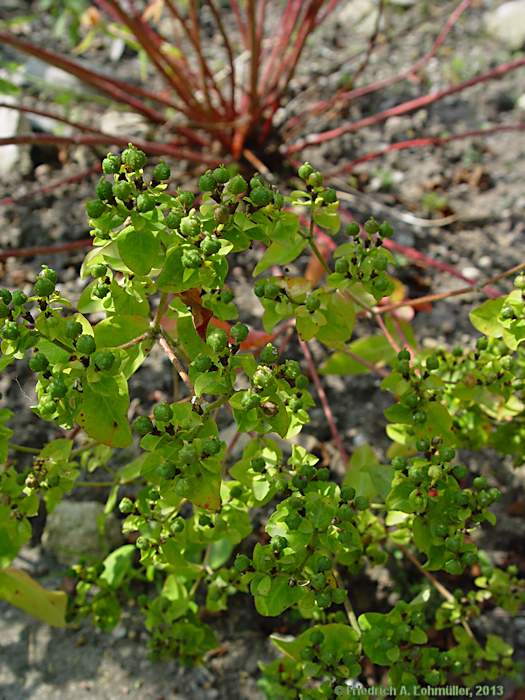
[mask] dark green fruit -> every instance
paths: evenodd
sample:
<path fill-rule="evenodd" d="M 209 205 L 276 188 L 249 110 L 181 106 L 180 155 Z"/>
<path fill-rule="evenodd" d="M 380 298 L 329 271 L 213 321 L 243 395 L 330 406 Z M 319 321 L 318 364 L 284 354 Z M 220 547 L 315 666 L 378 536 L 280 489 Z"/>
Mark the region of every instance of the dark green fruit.
<path fill-rule="evenodd" d="M 386 238 L 390 238 L 393 235 L 394 231 L 391 225 L 387 222 L 383 222 L 380 226 L 379 229 L 379 233 L 382 237 Z"/>
<path fill-rule="evenodd" d="M 322 174 L 318 171 L 313 170 L 315 171 L 311 172 L 307 179 L 307 184 L 314 188 L 322 187 L 324 178 Z"/>
<path fill-rule="evenodd" d="M 241 499 L 244 493 L 243 487 L 239 485 L 235 485 L 232 489 L 231 487 L 230 495 L 232 499 Z"/>
<path fill-rule="evenodd" d="M 260 354 L 260 358 L 259 358 L 262 363 L 268 364 L 272 364 L 278 361 L 279 357 L 279 350 L 275 346 L 270 343 L 268 343 L 262 350 Z"/>
<path fill-rule="evenodd" d="M 320 195 L 321 199 L 327 204 L 335 203 L 337 200 L 337 195 L 336 191 L 332 188 L 328 188 L 321 192 Z"/>
<path fill-rule="evenodd" d="M 251 561 L 246 555 L 238 554 L 234 561 L 234 569 L 238 572 L 242 572 L 248 569 L 251 565 Z"/>
<path fill-rule="evenodd" d="M 48 392 L 50 397 L 54 399 L 59 399 L 64 398 L 67 392 L 67 388 L 63 380 L 56 379 L 51 381 L 48 387 Z"/>
<path fill-rule="evenodd" d="M 113 195 L 113 188 L 112 183 L 105 179 L 106 178 L 101 178 L 98 183 L 95 190 L 97 196 L 99 200 L 106 201 L 112 199 Z"/>
<path fill-rule="evenodd" d="M 153 210 L 155 207 L 155 198 L 150 195 L 146 193 L 142 193 L 137 196 L 136 204 L 138 212 L 144 213 Z"/>
<path fill-rule="evenodd" d="M 346 274 L 348 271 L 348 265 L 347 261 L 343 258 L 340 258 L 335 261 L 334 269 L 336 273 L 342 274 Z"/>
<path fill-rule="evenodd" d="M 254 386 L 260 389 L 264 389 L 269 387 L 274 381 L 273 373 L 268 367 L 264 366 L 259 366 L 254 373 L 252 378 L 252 382 Z"/>
<path fill-rule="evenodd" d="M 134 508 L 134 504 L 132 500 L 127 497 L 123 497 L 125 498 L 122 498 L 119 504 L 119 509 L 121 513 L 126 514 L 133 512 Z"/>
<path fill-rule="evenodd" d="M 114 363 L 115 359 L 115 355 L 110 351 L 105 350 L 101 350 L 94 353 L 93 357 L 93 361 L 98 370 L 106 371 L 111 369 Z"/>
<path fill-rule="evenodd" d="M 184 252 L 183 253 L 181 259 L 182 267 L 189 269 L 198 269 L 201 265 L 202 260 L 200 255 L 198 251 L 194 250 L 189 250 Z"/>
<path fill-rule="evenodd" d="M 81 335 L 83 330 L 82 326 L 78 321 L 70 320 L 66 322 L 64 330 L 65 335 L 69 338 L 74 339 Z"/>
<path fill-rule="evenodd" d="M 209 356 L 204 354 L 200 354 L 192 361 L 191 366 L 192 368 L 201 373 L 206 372 L 210 369 L 212 365 L 212 361 Z"/>
<path fill-rule="evenodd" d="M 356 491 L 354 487 L 348 486 L 342 486 L 341 489 L 341 498 L 345 501 L 350 501 L 354 499 L 356 494 Z"/>
<path fill-rule="evenodd" d="M 165 463 L 158 468 L 158 473 L 161 478 L 168 479 L 174 479 L 178 472 L 179 471 L 176 465 L 172 463 Z"/>
<path fill-rule="evenodd" d="M 309 177 L 314 171 L 314 169 L 309 162 L 306 162 L 300 166 L 298 170 L 298 173 L 299 177 L 305 181 L 307 181 Z"/>
<path fill-rule="evenodd" d="M 4 304 L 8 305 L 11 303 L 12 299 L 12 295 L 10 291 L 4 288 L 0 290 L 0 298 L 4 303 Z"/>
<path fill-rule="evenodd" d="M 221 246 L 220 241 L 214 238 L 208 236 L 201 241 L 200 247 L 204 254 L 207 256 L 215 254 L 220 250 Z"/>
<path fill-rule="evenodd" d="M 281 288 L 279 284 L 272 280 L 267 280 L 265 284 L 264 291 L 264 297 L 267 299 L 274 299 L 281 293 Z"/>
<path fill-rule="evenodd" d="M 482 476 L 481 476 L 474 478 L 473 483 L 474 488 L 477 490 L 482 490 L 488 487 L 488 482 L 486 478 Z"/>
<path fill-rule="evenodd" d="M 155 167 L 153 171 L 153 178 L 157 181 L 161 181 L 168 180 L 171 175 L 171 171 L 169 167 L 165 162 L 161 161 Z"/>
<path fill-rule="evenodd" d="M 179 227 L 183 217 L 183 213 L 179 211 L 172 211 L 167 214 L 165 219 L 165 223 L 167 227 L 171 229 L 175 229 Z"/>
<path fill-rule="evenodd" d="M 178 517 L 171 523 L 170 527 L 170 531 L 175 534 L 183 531 L 185 527 L 185 522 L 183 518 L 179 517 Z"/>
<path fill-rule="evenodd" d="M 100 299 L 104 299 L 108 295 L 110 291 L 110 286 L 104 283 L 100 282 L 93 286 L 92 295 Z"/>
<path fill-rule="evenodd" d="M 213 456 L 219 453 L 222 446 L 222 442 L 216 437 L 211 437 L 205 439 L 202 444 L 202 449 L 203 455 L 208 456 Z"/>
<path fill-rule="evenodd" d="M 233 292 L 229 289 L 226 289 L 220 294 L 220 298 L 222 302 L 227 304 L 234 300 L 234 296 Z"/>
<path fill-rule="evenodd" d="M 154 428 L 153 424 L 151 420 L 148 416 L 139 416 L 133 421 L 132 428 L 134 432 L 141 436 L 143 436 L 152 432 Z"/>
<path fill-rule="evenodd" d="M 182 464 L 189 464 L 195 462 L 197 459 L 197 451 L 193 445 L 184 445 L 178 453 L 178 457 Z"/>
<path fill-rule="evenodd" d="M 367 233 L 371 235 L 377 233 L 379 230 L 380 226 L 378 222 L 372 217 L 371 218 L 367 220 L 364 224 L 364 229 Z"/>
<path fill-rule="evenodd" d="M 399 456 L 397 456 L 393 458 L 391 463 L 393 468 L 396 470 L 402 470 L 406 469 L 408 463 L 407 462 L 406 458 Z"/>
<path fill-rule="evenodd" d="M 236 175 L 230 179 L 227 186 L 227 190 L 233 195 L 238 196 L 246 192 L 248 188 L 248 184 L 242 175 Z"/>
<path fill-rule="evenodd" d="M 272 202 L 273 198 L 272 191 L 265 187 L 258 187 L 252 190 L 250 194 L 250 198 L 255 207 L 264 207 L 268 205 Z"/>
<path fill-rule="evenodd" d="M 105 264 L 101 263 L 98 263 L 94 265 L 93 266 L 90 270 L 91 275 L 95 278 L 102 278 L 106 276 L 107 272 L 107 268 Z"/>
<path fill-rule="evenodd" d="M 26 303 L 28 299 L 27 295 L 23 292 L 19 290 L 15 290 L 12 294 L 12 302 L 13 306 L 18 307 L 22 306 Z"/>
<path fill-rule="evenodd" d="M 156 405 L 153 409 L 153 414 L 155 421 L 166 422 L 170 422 L 173 416 L 172 410 L 171 406 L 167 403 L 161 403 Z"/>
<path fill-rule="evenodd" d="M 248 326 L 242 323 L 237 323 L 231 327 L 230 331 L 230 335 L 233 341 L 238 344 L 244 341 L 248 337 L 249 331 Z"/>
<path fill-rule="evenodd" d="M 104 203 L 99 199 L 91 200 L 86 203 L 85 208 L 88 217 L 95 219 L 100 217 L 106 211 L 106 207 Z"/>
<path fill-rule="evenodd" d="M 346 227 L 346 234 L 353 237 L 357 237 L 360 233 L 360 229 L 361 231 L 360 225 L 356 222 L 350 222 Z"/>
<path fill-rule="evenodd" d="M 211 192 L 215 190 L 217 183 L 212 171 L 209 170 L 205 173 L 199 178 L 199 189 L 203 192 Z"/>
<path fill-rule="evenodd" d="M 425 452 L 429 450 L 430 444 L 428 440 L 426 439 L 418 439 L 416 442 L 416 448 L 418 451 Z"/>
<path fill-rule="evenodd" d="M 449 462 L 453 460 L 455 456 L 455 450 L 452 448 L 448 447 L 444 447 L 440 449 L 439 454 L 441 458 L 444 462 Z"/>
<path fill-rule="evenodd" d="M 29 361 L 29 366 L 32 371 L 39 372 L 45 371 L 49 365 L 49 361 L 43 353 L 39 352 Z"/>
<path fill-rule="evenodd" d="M 321 302 L 318 296 L 310 295 L 309 295 L 306 300 L 305 305 L 307 310 L 311 313 L 312 313 L 319 309 Z"/>
<path fill-rule="evenodd" d="M 200 222 L 197 218 L 190 216 L 182 218 L 180 222 L 180 229 L 181 233 L 185 236 L 192 237 L 197 235 L 200 231 Z"/>
<path fill-rule="evenodd" d="M 407 349 L 403 349 L 398 353 L 397 358 L 400 361 L 405 361 L 410 360 L 410 354 L 408 350 Z"/>
<path fill-rule="evenodd" d="M 241 400 L 241 407 L 245 410 L 250 410 L 259 407 L 261 402 L 261 398 L 256 394 L 250 392 L 246 392 L 243 396 Z"/>
<path fill-rule="evenodd" d="M 49 279 L 45 277 L 38 277 L 33 288 L 33 294 L 38 297 L 48 297 L 54 292 L 55 288 L 55 284 Z"/>
<path fill-rule="evenodd" d="M 460 575 L 463 571 L 463 567 L 460 562 L 453 559 L 448 559 L 445 563 L 443 567 L 445 571 L 451 575 Z"/>
<path fill-rule="evenodd" d="M 119 181 L 113 184 L 112 192 L 114 196 L 124 202 L 128 201 L 131 197 L 133 192 L 133 188 L 131 184 L 125 180 L 123 181 Z"/>
<path fill-rule="evenodd" d="M 79 354 L 88 355 L 92 354 L 96 348 L 96 344 L 94 338 L 90 335 L 83 335 L 79 336 L 76 342 L 76 348 Z"/>
<path fill-rule="evenodd" d="M 213 525 L 213 521 L 211 517 L 209 515 L 205 514 L 201 514 L 199 517 L 199 525 L 203 526 L 204 527 Z"/>
<path fill-rule="evenodd" d="M 433 370 L 437 370 L 439 367 L 439 360 L 437 356 L 433 355 L 426 359 L 426 368 L 431 371 Z"/>
<path fill-rule="evenodd" d="M 302 390 L 307 388 L 309 384 L 309 382 L 308 378 L 304 375 L 301 375 L 296 378 L 295 383 L 296 388 Z"/>
<path fill-rule="evenodd" d="M 132 170 L 137 171 L 145 167 L 147 163 L 147 159 L 146 154 L 142 151 L 136 148 L 130 144 L 122 153 L 122 163 Z"/>
<path fill-rule="evenodd" d="M 254 293 L 257 297 L 261 298 L 264 297 L 265 293 L 266 284 L 266 280 L 262 279 L 255 281 L 254 288 Z"/>
<path fill-rule="evenodd" d="M 366 510 L 369 506 L 369 501 L 367 497 L 363 496 L 357 496 L 354 501 L 355 505 L 355 507 L 359 510 Z"/>
<path fill-rule="evenodd" d="M 213 328 L 209 333 L 206 342 L 208 345 L 214 352 L 219 353 L 223 351 L 227 347 L 228 341 L 228 337 L 226 332 L 222 329 L 217 328 Z"/>
<path fill-rule="evenodd" d="M 266 467 L 266 462 L 263 458 L 259 457 L 251 460 L 250 466 L 255 472 L 259 473 L 263 472 Z"/>
<path fill-rule="evenodd" d="M 9 340 L 16 341 L 20 336 L 20 332 L 18 324 L 15 322 L 5 322 L 2 333 L 3 337 Z"/>
<path fill-rule="evenodd" d="M 330 593 L 322 591 L 316 594 L 315 599 L 317 605 L 321 608 L 327 608 L 331 605 L 332 601 Z"/>
<path fill-rule="evenodd" d="M 216 182 L 220 184 L 225 184 L 229 180 L 230 176 L 228 169 L 224 166 L 219 166 L 213 170 L 212 174 Z"/>
<path fill-rule="evenodd" d="M 183 207 L 187 209 L 191 208 L 195 200 L 195 194 L 189 191 L 179 191 L 177 198 Z"/>
<path fill-rule="evenodd" d="M 102 169 L 104 173 L 108 175 L 119 173 L 121 161 L 119 156 L 109 153 L 103 160 L 102 163 Z"/>
<path fill-rule="evenodd" d="M 427 419 L 427 415 L 425 412 L 421 411 L 417 411 L 412 415 L 412 419 L 415 424 L 417 425 L 421 425 L 425 423 Z"/>

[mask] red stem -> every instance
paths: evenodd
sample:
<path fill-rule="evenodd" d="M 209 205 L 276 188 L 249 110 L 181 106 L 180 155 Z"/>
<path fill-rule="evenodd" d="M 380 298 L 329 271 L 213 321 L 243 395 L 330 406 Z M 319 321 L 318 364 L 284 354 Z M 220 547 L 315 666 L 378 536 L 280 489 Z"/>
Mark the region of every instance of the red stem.
<path fill-rule="evenodd" d="M 444 42 L 448 34 L 464 12 L 472 2 L 472 0 L 462 0 L 446 21 L 430 50 L 413 64 L 398 74 L 349 91 L 340 91 L 328 100 L 316 103 L 303 115 L 295 117 L 286 124 L 286 128 L 294 127 L 306 117 L 324 112 L 337 103 L 346 104 L 364 96 L 376 92 L 408 78 L 421 70 L 433 57 Z"/>
<path fill-rule="evenodd" d="M 383 149 L 365 154 L 347 164 L 326 173 L 327 178 L 350 172 L 359 164 L 377 159 L 391 152 L 399 151 L 412 148 L 417 148 L 431 146 L 441 146 L 453 141 L 469 138 L 482 137 L 501 132 L 518 131 L 525 130 L 525 122 L 521 123 L 501 125 L 477 130 L 473 130 L 445 137 L 420 137 L 399 142 L 394 143 Z"/>
<path fill-rule="evenodd" d="M 74 135 L 66 137 L 46 134 L 35 134 L 31 135 L 23 135 L 6 138 L 0 138 L 0 145 L 25 144 L 81 145 L 100 146 L 107 146 L 112 145 L 127 146 L 129 139 L 111 136 L 104 137 L 93 135 Z M 147 141 L 141 141 L 134 139 L 134 145 L 151 155 L 169 155 L 174 157 L 215 166 L 219 164 L 219 159 L 189 149 L 174 147 L 169 144 L 159 144 Z"/>
<path fill-rule="evenodd" d="M 236 76 L 234 54 L 233 49 L 219 11 L 217 9 L 213 0 L 206 0 L 207 3 L 214 18 L 224 43 L 225 48 L 228 58 L 230 73 L 230 107 L 232 116 L 235 116 L 236 111 L 235 106 Z"/>
<path fill-rule="evenodd" d="M 304 355 L 307 364 L 308 370 L 313 382 L 320 400 L 323 410 L 333 438 L 338 450 L 344 465 L 348 463 L 348 455 L 344 447 L 342 438 L 337 428 L 335 420 L 325 392 L 316 369 L 310 350 L 306 342 L 299 338 L 299 344 Z"/>
<path fill-rule="evenodd" d="M 525 58 L 521 58 L 509 63 L 502 64 L 484 74 L 476 76 L 457 85 L 422 96 L 370 116 L 328 131 L 311 135 L 284 150 L 286 155 L 296 153 L 312 145 L 317 145 L 339 137 L 347 133 L 351 133 L 387 120 L 391 117 L 396 116 L 420 109 L 436 102 L 446 97 L 460 92 L 483 82 L 497 78 L 509 72 L 517 69 L 525 65 Z"/>
<path fill-rule="evenodd" d="M 9 258 L 24 258 L 47 254 L 52 254 L 89 247 L 92 245 L 92 238 L 56 245 L 31 247 L 0 251 L 0 260 L 5 260 Z"/>
<path fill-rule="evenodd" d="M 100 171 L 100 166 L 98 163 L 90 168 L 83 171 L 72 176 L 55 181 L 46 186 L 41 187 L 19 195 L 16 195 L 0 199 L 0 206 L 12 205 L 27 198 L 35 198 L 47 194 L 60 187 L 77 182 L 81 181 L 93 174 Z"/>

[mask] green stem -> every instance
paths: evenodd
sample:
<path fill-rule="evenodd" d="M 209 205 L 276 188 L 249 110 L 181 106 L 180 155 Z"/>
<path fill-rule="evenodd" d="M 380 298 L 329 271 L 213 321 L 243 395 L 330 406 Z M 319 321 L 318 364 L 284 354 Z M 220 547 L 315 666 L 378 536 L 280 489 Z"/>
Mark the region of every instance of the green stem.
<path fill-rule="evenodd" d="M 34 454 L 39 454 L 41 449 L 26 446 L 17 444 L 15 443 L 10 443 L 9 448 L 15 451 L 23 453 Z"/>
<path fill-rule="evenodd" d="M 109 488 L 117 485 L 117 483 L 108 481 L 104 482 L 105 481 L 75 481 L 75 487 L 103 488 Z"/>
<path fill-rule="evenodd" d="M 360 639 L 361 635 L 361 630 L 358 623 L 354 610 L 348 595 L 348 593 L 343 603 L 350 624 L 359 636 Z M 344 588 L 344 587 L 339 571 L 334 567 L 332 570 L 333 575 L 339 587 Z"/>

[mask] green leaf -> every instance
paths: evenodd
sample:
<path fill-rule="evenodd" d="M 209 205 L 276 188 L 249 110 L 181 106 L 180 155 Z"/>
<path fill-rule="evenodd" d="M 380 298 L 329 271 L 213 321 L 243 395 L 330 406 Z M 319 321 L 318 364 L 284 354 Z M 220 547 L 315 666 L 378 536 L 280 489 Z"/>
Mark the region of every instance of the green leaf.
<path fill-rule="evenodd" d="M 6 462 L 8 454 L 8 447 L 9 441 L 14 432 L 6 426 L 6 424 L 13 414 L 11 411 L 6 408 L 2 408 L 0 411 L 0 465 Z"/>
<path fill-rule="evenodd" d="M 139 232 L 132 228 L 119 234 L 117 240 L 118 250 L 123 261 L 131 271 L 140 276 L 147 275 L 153 267 L 157 267 L 161 262 L 161 250 L 159 242 L 151 231 L 144 229 Z"/>
<path fill-rule="evenodd" d="M 347 474 L 344 479 L 344 484 L 355 488 L 357 495 L 366 497 L 370 499 L 379 499 L 383 500 L 387 495 L 390 489 L 393 475 L 393 471 L 392 467 L 380 464 L 373 450 L 368 444 L 364 444 L 355 450 L 349 462 Z"/>
<path fill-rule="evenodd" d="M 198 270 L 188 270 L 182 266 L 182 251 L 181 247 L 177 247 L 169 252 L 157 281 L 160 290 L 165 291 L 178 292 L 187 290 L 198 286 L 199 274 Z M 184 274 L 189 272 L 189 275 Z"/>
<path fill-rule="evenodd" d="M 476 329 L 485 335 L 491 337 L 501 337 L 502 333 L 502 327 L 498 319 L 498 317 L 505 301 L 504 297 L 500 297 L 495 299 L 490 299 L 486 301 L 478 307 L 472 310 L 469 315 L 470 321 Z"/>
<path fill-rule="evenodd" d="M 51 626 L 62 627 L 66 626 L 65 616 L 67 603 L 67 595 L 61 591 L 49 591 L 42 587 L 24 571 L 9 568 L 0 570 L 0 598 L 21 609 Z"/>
<path fill-rule="evenodd" d="M 356 318 L 354 305 L 351 299 L 336 293 L 337 294 L 327 294 L 327 301 L 326 306 L 322 309 L 326 319 L 326 324 L 320 327 L 316 335 L 318 340 L 329 346 L 346 341 L 351 337 L 355 323 Z"/>
<path fill-rule="evenodd" d="M 120 587 L 128 571 L 132 568 L 134 555 L 136 549 L 134 545 L 128 544 L 120 547 L 109 554 L 105 559 L 103 563 L 104 569 L 100 577 L 107 582 L 109 586 L 116 588 Z"/>
<path fill-rule="evenodd" d="M 267 249 L 256 266 L 253 272 L 253 276 L 257 276 L 274 265 L 284 265 L 290 263 L 298 257 L 307 245 L 307 241 L 301 235 L 297 234 L 285 242 L 276 241 L 271 244 Z"/>
<path fill-rule="evenodd" d="M 208 563 L 212 569 L 216 569 L 223 565 L 230 557 L 235 545 L 230 539 L 226 537 L 212 543 L 209 549 Z"/>
<path fill-rule="evenodd" d="M 278 575 L 271 578 L 268 576 L 264 578 L 263 593 L 258 588 L 255 594 L 255 606 L 257 610 L 261 615 L 274 617 L 281 614 L 285 610 L 295 604 L 301 598 L 301 591 L 297 588 L 290 587 L 289 582 L 289 576 L 285 575 Z"/>
<path fill-rule="evenodd" d="M 77 421 L 90 437 L 111 447 L 126 447 L 133 442 L 127 416 L 129 401 L 127 383 L 122 374 L 116 377 L 104 376 L 94 385 L 85 380 L 83 384 L 82 400 L 77 415 Z"/>
<path fill-rule="evenodd" d="M 367 362 L 381 367 L 389 363 L 395 358 L 396 354 L 390 344 L 384 336 L 378 334 L 364 337 L 358 339 L 347 346 L 348 351 L 361 358 Z M 365 374 L 371 371 L 366 366 L 351 357 L 347 354 L 341 351 L 337 351 L 323 363 L 320 370 L 322 374 L 349 375 L 354 375 Z"/>
<path fill-rule="evenodd" d="M 8 80 L 4 78 L 0 77 L 0 94 L 5 95 L 15 96 L 20 95 L 21 91 L 20 87 Z"/>
<path fill-rule="evenodd" d="M 337 211 L 337 204 L 326 207 L 318 208 L 314 208 L 313 215 L 314 222 L 320 227 L 328 231 L 334 235 L 339 231 L 341 224 L 340 217 Z"/>
<path fill-rule="evenodd" d="M 142 316 L 128 315 L 109 316 L 97 324 L 94 329 L 94 336 L 98 348 L 105 348 L 116 347 L 130 341 L 146 332 L 149 328 L 149 320 Z"/>

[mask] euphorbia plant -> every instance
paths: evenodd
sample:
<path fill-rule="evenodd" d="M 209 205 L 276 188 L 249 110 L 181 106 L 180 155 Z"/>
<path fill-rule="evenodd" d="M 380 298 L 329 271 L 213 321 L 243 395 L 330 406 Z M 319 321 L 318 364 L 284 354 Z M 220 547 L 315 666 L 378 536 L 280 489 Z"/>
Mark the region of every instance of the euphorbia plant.
<path fill-rule="evenodd" d="M 525 600 L 525 589 L 516 567 L 496 568 L 477 547 L 474 535 L 482 522 L 495 523 L 490 507 L 501 495 L 485 476 L 473 477 L 459 459 L 458 448 L 491 446 L 522 459 L 525 278 L 520 274 L 511 293 L 488 301 L 471 313 L 473 325 L 483 334 L 472 347 L 418 351 L 410 329 L 384 301 L 395 287 L 390 273 L 395 260 L 382 243 L 394 233 L 389 223 L 372 220 L 340 229 L 337 197 L 308 162 L 298 170 L 302 186 L 286 197 L 257 175 L 249 180 L 223 165 L 202 174 L 199 197 L 186 190 L 166 192 L 169 168 L 161 162 L 148 174 L 146 155 L 130 144 L 121 155 L 109 154 L 102 163 L 104 173 L 88 206 L 94 246 L 83 262 L 81 277 L 91 278 L 75 305 L 60 294 L 56 272 L 44 266 L 30 292 L 0 290 L 2 369 L 26 358 L 37 379 L 35 414 L 73 433 L 35 450 L 33 465 L 19 469 L 9 454 L 33 449 L 10 442 L 11 430 L 1 427 L 3 467 L 0 476 L 0 595 L 53 624 L 66 625 L 65 594 L 47 592 L 10 564 L 31 534 L 30 520 L 43 498 L 49 511 L 74 487 L 85 464 L 111 471 L 106 514 L 118 505 L 127 542 L 101 562 L 82 561 L 71 570 L 74 591 L 66 615 L 71 622 L 87 615 L 105 630 L 116 625 L 126 596 L 142 610 L 154 653 L 195 663 L 218 644 L 203 616 L 226 610 L 233 595 L 252 595 L 258 614 L 273 617 L 295 610 L 294 637 L 272 637 L 284 657 L 264 667 L 261 685 L 269 698 L 328 698 L 350 694 L 349 680 L 361 678 L 364 665 L 392 687 L 471 685 L 517 676 L 510 646 L 497 635 L 477 636 L 474 620 L 493 604 L 515 613 Z M 354 450 L 342 481 L 335 478 L 328 464 L 304 448 L 298 437 L 314 403 L 301 363 L 276 342 L 295 331 L 342 456 L 346 454 L 307 345 L 314 338 L 332 353 L 322 372 L 378 371 L 396 400 L 386 412 L 391 446 L 384 464 L 367 444 Z M 164 351 L 185 386 L 185 396 L 142 407 L 130 418 L 129 379 L 141 369 L 155 343 Z M 369 610 L 354 609 L 353 581 L 373 566 L 398 568 L 402 563 L 418 576 L 409 591 L 392 581 L 395 603 L 389 608 L 379 602 Z M 227 286 L 230 261 L 254 246 L 260 253 L 255 266 L 253 292 L 263 306 L 263 333 L 240 320 L 234 292 Z M 300 264 L 309 250 L 324 273 L 282 274 L 283 265 Z M 351 341 L 358 317 L 375 319 L 381 332 Z M 335 250 L 329 259 L 315 243 L 317 226 L 333 237 Z M 135 432 L 140 454 L 123 465 L 113 459 L 113 451 L 132 446 Z M 227 445 L 218 426 L 226 419 L 235 425 L 236 437 Z M 263 514 L 264 529 L 253 533 L 255 513 Z M 240 455 L 233 450 L 239 437 L 245 438 Z M 3 408 L 3 425 L 11 414 Z"/>

